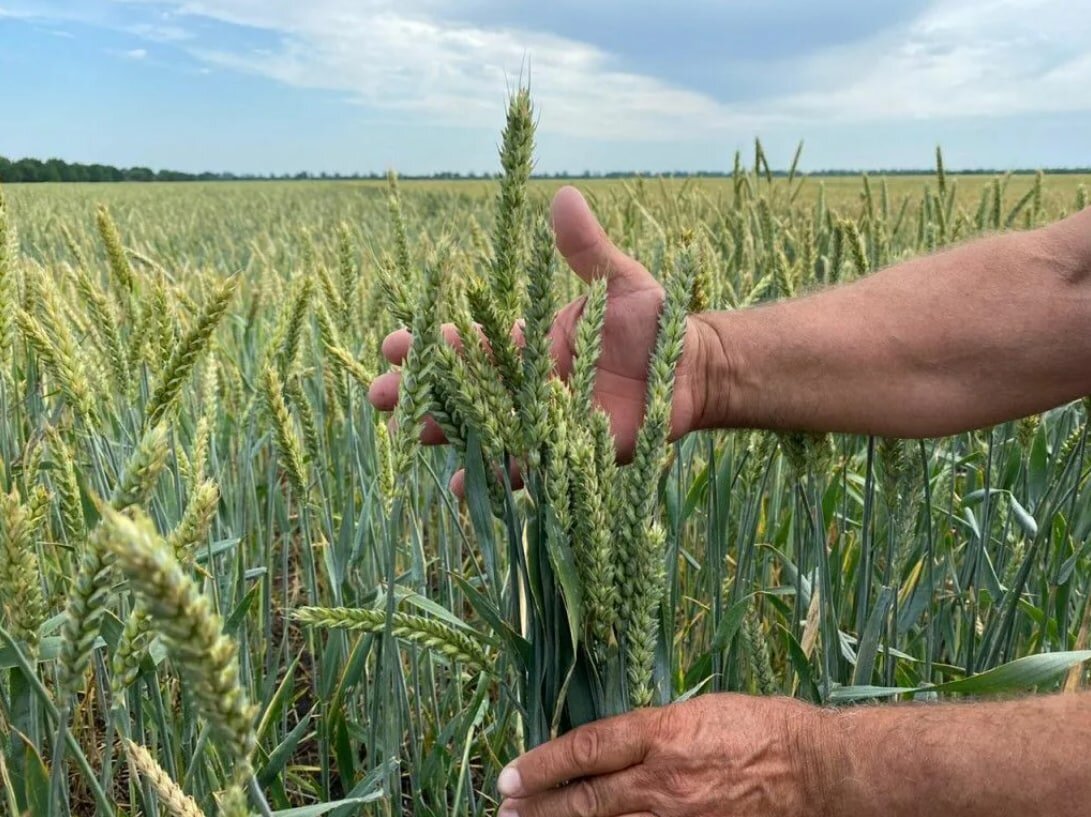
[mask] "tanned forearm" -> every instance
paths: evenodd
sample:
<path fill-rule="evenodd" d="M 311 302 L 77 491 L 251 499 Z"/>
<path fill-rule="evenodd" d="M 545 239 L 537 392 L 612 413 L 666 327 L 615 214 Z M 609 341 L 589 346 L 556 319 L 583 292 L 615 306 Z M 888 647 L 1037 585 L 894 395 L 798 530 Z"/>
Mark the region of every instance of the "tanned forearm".
<path fill-rule="evenodd" d="M 901 706 L 867 707 L 827 713 L 818 728 L 824 733 L 813 745 L 823 748 L 823 758 L 816 759 L 820 800 L 825 814 L 859 817 L 937 817 L 942 814 L 963 817 L 1075 817 L 1091 811 L 1091 781 L 1087 758 L 1091 737 L 1091 694 L 1083 693 L 968 705 L 952 704 L 909 704 Z"/>
<path fill-rule="evenodd" d="M 901 437 L 941 436 L 1031 414 L 1091 393 L 1091 208 L 1043 229 L 990 237 L 895 265 L 861 280 L 802 298 L 732 313 L 708 313 L 698 316 L 702 362 L 708 384 L 698 422 L 701 427 L 746 427 L 862 433 Z"/>

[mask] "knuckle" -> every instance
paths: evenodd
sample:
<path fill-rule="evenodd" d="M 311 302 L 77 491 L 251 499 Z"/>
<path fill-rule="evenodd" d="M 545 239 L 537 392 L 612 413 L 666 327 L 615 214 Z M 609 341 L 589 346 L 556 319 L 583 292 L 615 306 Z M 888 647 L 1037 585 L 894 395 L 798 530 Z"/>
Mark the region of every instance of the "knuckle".
<path fill-rule="evenodd" d="M 597 763 L 601 750 L 601 742 L 597 731 L 591 728 L 586 728 L 575 731 L 572 741 L 572 756 L 577 766 L 582 767 L 592 767 Z"/>
<path fill-rule="evenodd" d="M 576 817 L 599 817 L 600 811 L 600 800 L 598 792 L 593 783 L 589 781 L 583 781 L 570 786 L 571 792 L 569 796 L 571 813 Z"/>

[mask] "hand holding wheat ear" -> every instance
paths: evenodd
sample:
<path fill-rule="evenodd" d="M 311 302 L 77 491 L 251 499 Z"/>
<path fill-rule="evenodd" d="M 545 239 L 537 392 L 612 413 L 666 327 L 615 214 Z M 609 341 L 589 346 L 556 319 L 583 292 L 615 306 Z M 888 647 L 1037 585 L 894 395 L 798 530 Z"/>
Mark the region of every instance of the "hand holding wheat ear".
<path fill-rule="evenodd" d="M 658 329 L 657 319 L 664 297 L 664 289 L 644 266 L 624 253 L 611 242 L 582 195 L 574 187 L 562 187 L 552 201 L 552 218 L 557 248 L 572 270 L 586 283 L 599 278 L 607 278 L 607 307 L 601 356 L 597 368 L 594 398 L 610 417 L 619 459 L 629 459 L 644 412 L 647 390 L 647 372 Z M 701 363 L 706 345 L 700 319 L 690 317 L 684 354 L 678 366 L 671 422 L 672 440 L 699 427 L 705 392 Z M 573 363 L 577 326 L 586 300 L 583 296 L 563 307 L 557 314 L 551 334 L 557 374 L 567 378 Z M 392 371 L 377 378 L 370 387 L 369 398 L 375 407 L 388 412 L 396 406 L 401 375 Z M 403 362 L 413 339 L 406 329 L 388 334 L 383 344 L 383 355 L 395 366 Z M 443 432 L 428 418 L 421 434 L 424 444 L 443 444 Z M 448 342 L 458 346 L 458 334 L 452 325 L 444 326 Z M 462 472 L 451 481 L 456 494 L 462 491 Z M 514 327 L 513 334 L 520 340 L 519 327 Z"/>

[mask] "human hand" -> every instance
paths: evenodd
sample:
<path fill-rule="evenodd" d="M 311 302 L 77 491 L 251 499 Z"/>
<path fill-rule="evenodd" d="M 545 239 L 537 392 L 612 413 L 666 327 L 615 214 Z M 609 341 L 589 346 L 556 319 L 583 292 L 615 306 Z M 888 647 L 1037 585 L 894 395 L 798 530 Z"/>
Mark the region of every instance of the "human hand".
<path fill-rule="evenodd" d="M 594 399 L 610 418 L 619 458 L 625 462 L 631 455 L 643 417 L 647 387 L 647 372 L 657 333 L 659 312 L 664 298 L 664 289 L 645 267 L 613 245 L 577 189 L 565 186 L 555 195 L 552 205 L 552 217 L 558 250 L 571 269 L 585 281 L 605 277 L 607 281 L 607 307 L 602 349 L 596 372 Z M 711 333 L 699 318 L 690 316 L 684 352 L 677 369 L 671 421 L 672 440 L 700 427 L 706 401 L 704 362 Z M 582 297 L 564 306 L 557 314 L 550 334 L 557 374 L 566 378 L 572 368 L 576 331 L 585 301 Z M 398 372 L 389 372 L 374 380 L 369 391 L 369 400 L 378 408 L 388 412 L 396 406 L 400 376 Z M 384 338 L 383 353 L 392 364 L 401 365 L 412 341 L 409 331 L 399 330 Z M 444 443 L 443 433 L 431 420 L 426 420 L 421 438 L 426 445 Z M 456 494 L 462 491 L 462 472 L 451 481 Z M 457 342 L 453 327 L 444 327 L 450 342 Z"/>
<path fill-rule="evenodd" d="M 616 817 L 642 815 L 661 817 L 768 817 L 824 814 L 826 810 L 817 767 L 824 711 L 792 699 L 720 694 L 706 696 L 658 709 L 646 709 L 583 726 L 518 758 L 501 773 L 498 785 L 504 799 L 497 817 Z"/>

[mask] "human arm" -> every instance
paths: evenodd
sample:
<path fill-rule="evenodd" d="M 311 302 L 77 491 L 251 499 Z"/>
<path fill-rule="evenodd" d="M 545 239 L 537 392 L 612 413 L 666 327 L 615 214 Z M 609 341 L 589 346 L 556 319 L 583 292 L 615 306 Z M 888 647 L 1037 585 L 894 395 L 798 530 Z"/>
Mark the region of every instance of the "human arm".
<path fill-rule="evenodd" d="M 826 813 L 878 817 L 930 817 L 949 814 L 964 817 L 1075 817 L 1091 813 L 1091 775 L 1087 758 L 1091 740 L 1091 693 L 1028 697 L 1009 701 L 864 707 L 838 712 L 825 719 L 818 741 L 834 748 L 819 775 L 832 807 Z"/>
<path fill-rule="evenodd" d="M 838 711 L 819 709 L 793 700 L 720 694 L 587 725 L 533 750 L 509 765 L 500 778 L 501 817 L 603 817 L 648 813 L 661 817 L 756 817 L 850 815 L 854 817 L 1073 817 L 1087 813 L 1091 797 L 1091 780 L 1085 759 L 1091 740 L 1091 694 L 1055 695 L 992 703 L 871 706 Z"/>
<path fill-rule="evenodd" d="M 856 282 L 801 298 L 736 312 L 699 315 L 700 393 L 695 427 L 741 427 L 866 433 L 898 437 L 941 436 L 1024 416 L 1091 393 L 1091 237 L 1090 209 L 1038 230 L 987 237 L 942 252 L 902 262 Z"/>

